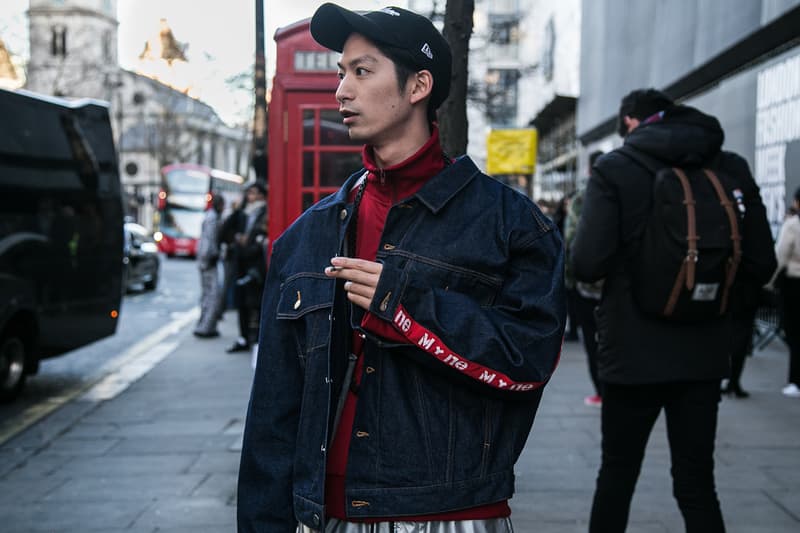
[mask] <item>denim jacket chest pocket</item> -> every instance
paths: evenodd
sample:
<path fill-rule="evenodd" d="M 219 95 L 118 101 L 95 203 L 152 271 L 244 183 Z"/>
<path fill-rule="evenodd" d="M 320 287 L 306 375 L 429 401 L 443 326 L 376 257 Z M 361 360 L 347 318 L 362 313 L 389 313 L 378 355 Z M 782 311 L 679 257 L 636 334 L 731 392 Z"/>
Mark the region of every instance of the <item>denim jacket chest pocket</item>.
<path fill-rule="evenodd" d="M 328 346 L 335 285 L 335 281 L 320 273 L 306 272 L 290 276 L 281 286 L 277 309 L 277 319 L 286 322 L 293 332 L 296 352 L 303 368 L 309 358 L 320 354 L 324 355 Z"/>
<path fill-rule="evenodd" d="M 468 295 L 482 307 L 489 307 L 493 305 L 502 286 L 503 281 L 501 277 L 484 273 L 473 268 L 464 267 L 462 262 L 454 258 L 436 258 L 400 251 L 386 253 L 385 258 L 393 257 L 403 263 L 409 285 L 418 288 L 428 287 L 435 292 L 453 292 Z"/>

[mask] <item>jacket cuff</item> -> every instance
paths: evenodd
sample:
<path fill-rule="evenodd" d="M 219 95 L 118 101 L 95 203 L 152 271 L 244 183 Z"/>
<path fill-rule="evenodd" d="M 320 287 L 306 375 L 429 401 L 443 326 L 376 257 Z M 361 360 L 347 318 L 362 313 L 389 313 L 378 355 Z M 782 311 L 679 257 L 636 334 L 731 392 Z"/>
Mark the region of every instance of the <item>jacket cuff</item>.
<path fill-rule="evenodd" d="M 401 293 L 404 286 L 405 275 L 402 270 L 389 267 L 384 263 L 383 267 L 369 311 L 371 313 L 388 323 L 392 322 L 394 318 L 396 309 L 399 305 Z"/>

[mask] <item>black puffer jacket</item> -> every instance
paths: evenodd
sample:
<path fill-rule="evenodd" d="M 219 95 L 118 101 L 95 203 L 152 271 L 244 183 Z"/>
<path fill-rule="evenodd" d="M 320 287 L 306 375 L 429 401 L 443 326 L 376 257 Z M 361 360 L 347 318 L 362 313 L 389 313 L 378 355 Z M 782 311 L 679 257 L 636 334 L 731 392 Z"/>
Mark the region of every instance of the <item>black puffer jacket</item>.
<path fill-rule="evenodd" d="M 603 297 L 596 313 L 599 336 L 598 366 L 601 381 L 620 384 L 658 383 L 724 378 L 729 371 L 730 320 L 726 318 L 700 324 L 676 324 L 646 317 L 638 310 L 632 296 L 629 264 L 634 260 L 651 205 L 652 173 L 617 150 L 597 159 L 585 195 L 582 215 L 572 249 L 571 261 L 577 280 L 592 281 L 605 278 Z M 752 178 L 746 161 L 733 153 L 719 151 L 725 137 L 717 119 L 686 106 L 676 106 L 667 110 L 661 120 L 637 127 L 625 140 L 626 144 L 672 166 L 708 166 L 741 178 L 746 210 L 741 230 L 743 235 L 743 258 L 739 276 L 759 285 L 766 282 L 774 269 L 771 235 L 757 185 Z"/>

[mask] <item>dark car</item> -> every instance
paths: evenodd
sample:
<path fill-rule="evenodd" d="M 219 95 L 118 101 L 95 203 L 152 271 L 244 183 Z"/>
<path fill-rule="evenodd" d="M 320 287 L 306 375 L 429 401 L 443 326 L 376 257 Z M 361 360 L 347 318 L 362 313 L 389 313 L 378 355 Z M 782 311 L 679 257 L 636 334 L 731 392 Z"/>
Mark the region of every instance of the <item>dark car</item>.
<path fill-rule="evenodd" d="M 147 229 L 137 223 L 127 222 L 124 225 L 125 240 L 123 261 L 124 267 L 125 290 L 130 291 L 142 287 L 146 290 L 154 290 L 157 286 L 159 275 L 160 262 L 157 245 Z"/>

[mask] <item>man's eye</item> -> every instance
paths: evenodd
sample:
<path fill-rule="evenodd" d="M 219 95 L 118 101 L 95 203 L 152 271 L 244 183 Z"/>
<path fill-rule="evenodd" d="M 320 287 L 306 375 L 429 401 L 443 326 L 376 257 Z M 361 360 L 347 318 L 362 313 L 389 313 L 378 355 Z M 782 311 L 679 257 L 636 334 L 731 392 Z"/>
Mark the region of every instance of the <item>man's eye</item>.
<path fill-rule="evenodd" d="M 357 67 L 355 70 L 356 75 L 362 76 L 363 75 L 367 74 L 368 72 L 365 68 L 361 67 Z"/>
<path fill-rule="evenodd" d="M 336 73 L 339 80 L 342 80 L 344 77 L 344 73 L 340 71 Z"/>

